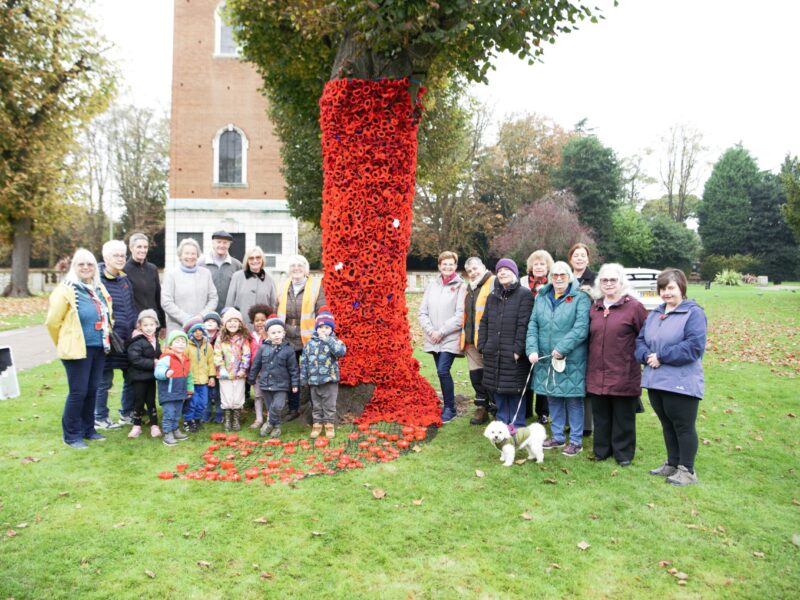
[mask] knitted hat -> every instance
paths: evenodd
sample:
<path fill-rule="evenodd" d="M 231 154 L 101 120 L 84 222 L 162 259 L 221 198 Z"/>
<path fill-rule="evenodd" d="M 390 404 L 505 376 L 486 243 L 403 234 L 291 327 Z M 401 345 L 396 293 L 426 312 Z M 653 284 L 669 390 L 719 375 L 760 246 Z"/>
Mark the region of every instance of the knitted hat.
<path fill-rule="evenodd" d="M 185 332 L 181 330 L 174 330 L 168 335 L 167 340 L 167 347 L 171 347 L 172 343 L 179 337 L 183 338 L 188 342 L 188 338 Z"/>
<path fill-rule="evenodd" d="M 196 317 L 189 320 L 184 324 L 183 329 L 186 334 L 191 337 L 196 330 L 200 329 L 206 334 L 208 334 L 204 325 L 204 321 L 200 317 Z"/>
<path fill-rule="evenodd" d="M 285 323 L 275 314 L 271 314 L 268 318 L 265 324 L 265 331 L 269 331 L 270 326 L 278 325 L 285 329 Z"/>
<path fill-rule="evenodd" d="M 225 326 L 227 322 L 233 319 L 238 319 L 242 323 L 244 323 L 244 320 L 241 314 L 236 308 L 231 307 L 225 309 L 222 316 L 221 323 L 222 326 Z"/>
<path fill-rule="evenodd" d="M 324 325 L 330 326 L 332 330 L 335 330 L 335 322 L 334 317 L 330 309 L 326 304 L 319 309 L 315 323 L 315 330 Z"/>
<path fill-rule="evenodd" d="M 160 322 L 157 314 L 155 310 L 151 309 L 145 309 L 139 313 L 137 319 L 137 323 L 141 322 L 145 318 L 150 318 L 154 320 L 158 326 L 160 326 Z"/>
<path fill-rule="evenodd" d="M 210 320 L 215 320 L 220 327 L 221 325 L 221 317 L 217 312 L 213 311 L 209 311 L 203 315 L 203 322 Z"/>
<path fill-rule="evenodd" d="M 514 261 L 508 258 L 501 258 L 497 263 L 495 269 L 495 273 L 499 272 L 500 268 L 506 268 L 512 271 L 517 278 L 519 275 L 518 267 Z"/>

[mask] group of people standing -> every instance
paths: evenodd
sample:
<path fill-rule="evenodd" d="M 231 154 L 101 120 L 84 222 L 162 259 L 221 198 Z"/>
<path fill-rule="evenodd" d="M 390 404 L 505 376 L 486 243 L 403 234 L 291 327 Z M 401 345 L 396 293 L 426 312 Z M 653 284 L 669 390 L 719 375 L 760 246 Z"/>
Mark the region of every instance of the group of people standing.
<path fill-rule="evenodd" d="M 681 270 L 668 268 L 660 273 L 656 284 L 663 303 L 649 314 L 630 289 L 623 267 L 615 263 L 604 264 L 596 274 L 589 269 L 589 250 L 584 244 L 574 244 L 565 261 L 554 261 L 547 250 L 536 250 L 527 259 L 527 274 L 520 279 L 517 264 L 509 258 L 499 259 L 493 275 L 476 256 L 465 260 L 466 281 L 457 274 L 458 257 L 451 251 L 439 255 L 439 275 L 428 284 L 418 314 L 425 337 L 425 351 L 433 354 L 443 398 L 442 421 L 446 423 L 456 417 L 454 386 L 450 370 L 456 356 L 466 356 L 476 403 L 473 425 L 487 422 L 491 413 L 513 429 L 526 426 L 526 418 L 535 416 L 542 424 L 550 423 L 550 435 L 543 445 L 547 449 L 562 449 L 563 455 L 574 456 L 583 451 L 584 438 L 593 435 L 594 459 L 601 461 L 612 457 L 623 467 L 633 463 L 636 445 L 636 413 L 645 411 L 641 403 L 641 389 L 646 387 L 651 404 L 661 422 L 667 453 L 666 463 L 650 472 L 679 487 L 698 482 L 693 466 L 697 450 L 696 417 L 704 386 L 702 363 L 706 334 L 706 317 L 701 307 L 687 297 L 687 279 Z"/>
<path fill-rule="evenodd" d="M 46 323 L 66 371 L 69 389 L 62 418 L 63 440 L 72 448 L 87 448 L 86 441 L 106 439 L 96 430 L 131 426 L 128 438 L 141 436 L 146 419 L 152 437 L 162 437 L 165 444 L 174 445 L 211 420 L 224 424 L 226 430 L 240 430 L 240 412 L 252 385 L 256 418 L 251 426 L 264 435 L 280 436 L 280 421 L 299 417 L 301 384 L 311 385 L 313 434 L 333 437 L 338 375 L 337 361 L 347 349 L 335 336 L 335 319 L 326 306 L 320 278 L 309 276 L 309 262 L 302 256 L 290 257 L 289 276 L 279 291 L 267 270 L 264 252 L 257 246 L 247 251 L 244 265 L 229 254 L 232 236 L 223 230 L 212 234 L 213 251 L 204 257 L 196 239 L 184 238 L 177 247 L 178 267 L 165 272 L 162 286 L 156 266 L 146 260 L 149 245 L 146 235 L 135 233 L 129 239 L 130 259 L 126 261 L 125 243 L 115 239 L 104 244 L 102 264 L 88 250 L 78 249 L 64 278 L 51 295 Z M 123 373 L 119 422 L 109 416 L 108 398 L 116 369 Z M 158 427 L 156 397 L 163 408 L 162 425 Z M 182 416 L 184 432 L 177 426 Z"/>

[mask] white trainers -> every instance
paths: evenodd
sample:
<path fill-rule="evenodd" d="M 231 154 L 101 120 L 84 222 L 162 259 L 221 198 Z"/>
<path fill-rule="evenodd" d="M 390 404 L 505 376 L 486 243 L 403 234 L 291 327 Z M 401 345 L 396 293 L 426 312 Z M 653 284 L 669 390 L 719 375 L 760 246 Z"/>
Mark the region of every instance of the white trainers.
<path fill-rule="evenodd" d="M 95 420 L 95 428 L 98 429 L 112 430 L 121 428 L 122 427 L 119 423 L 115 423 L 109 418 L 104 418 L 106 419 Z"/>
<path fill-rule="evenodd" d="M 696 484 L 698 483 L 698 479 L 695 473 L 690 473 L 684 465 L 678 465 L 676 473 L 666 479 L 666 482 L 675 486 L 684 486 Z"/>

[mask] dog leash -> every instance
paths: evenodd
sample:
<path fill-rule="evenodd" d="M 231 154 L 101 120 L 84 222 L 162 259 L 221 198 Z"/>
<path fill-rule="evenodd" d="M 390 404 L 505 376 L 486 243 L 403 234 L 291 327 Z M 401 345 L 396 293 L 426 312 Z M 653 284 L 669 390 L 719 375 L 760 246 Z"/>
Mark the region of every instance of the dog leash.
<path fill-rule="evenodd" d="M 516 428 L 514 424 L 518 415 L 524 397 L 527 391 L 529 382 L 534 369 L 535 364 L 531 364 L 522 393 L 519 399 L 517 408 L 509 426 L 509 430 L 512 436 L 516 434 Z M 550 354 L 540 358 L 539 360 L 546 360 L 551 358 Z M 549 368 L 552 369 L 552 364 Z"/>

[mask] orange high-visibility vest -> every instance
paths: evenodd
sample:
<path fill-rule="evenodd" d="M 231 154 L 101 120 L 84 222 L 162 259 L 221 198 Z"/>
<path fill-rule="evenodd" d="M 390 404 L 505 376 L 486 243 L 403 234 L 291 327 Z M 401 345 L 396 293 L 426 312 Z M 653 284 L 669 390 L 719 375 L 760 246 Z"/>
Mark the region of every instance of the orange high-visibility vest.
<path fill-rule="evenodd" d="M 493 288 L 496 277 L 493 275 L 482 285 L 475 304 L 474 338 L 473 345 L 477 346 L 478 340 L 479 323 L 485 310 L 486 301 Z M 460 350 L 464 350 L 466 343 L 464 327 L 461 331 Z M 465 314 L 464 323 L 466 323 L 466 294 L 464 312 Z"/>
<path fill-rule="evenodd" d="M 301 339 L 304 346 L 310 340 L 314 331 L 315 321 L 315 307 L 321 287 L 321 278 L 313 277 L 309 276 L 305 285 L 301 307 L 301 316 L 300 321 Z M 283 284 L 282 288 L 279 294 L 279 303 L 277 311 L 278 317 L 285 322 L 286 318 L 289 286 L 291 285 L 291 278 L 288 278 Z"/>

